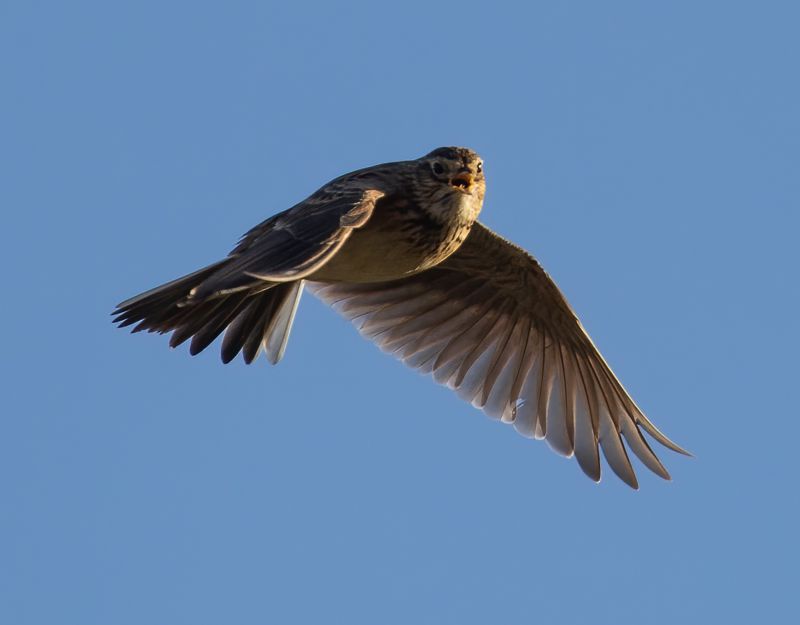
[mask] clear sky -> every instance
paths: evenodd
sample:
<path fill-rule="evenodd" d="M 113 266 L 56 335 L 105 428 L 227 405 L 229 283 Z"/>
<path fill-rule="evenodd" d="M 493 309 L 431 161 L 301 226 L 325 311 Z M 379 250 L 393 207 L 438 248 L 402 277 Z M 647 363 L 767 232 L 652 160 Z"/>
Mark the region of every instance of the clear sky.
<path fill-rule="evenodd" d="M 800 167 L 799 7 L 794 2 L 405 2 L 356 4 L 241 2 L 5 2 L 0 3 L 0 191 L 4 277 L 0 494 L 0 623 L 53 625 L 329 623 L 368 624 L 790 622 L 798 618 L 798 303 Z M 191 359 L 185 347 L 170 351 L 165 337 L 129 334 L 112 326 L 109 314 L 116 302 L 224 256 L 245 229 L 296 202 L 339 173 L 380 162 L 418 157 L 439 145 L 471 146 L 484 156 L 489 185 L 482 220 L 534 253 L 558 282 L 616 372 L 652 419 L 696 458 L 662 453 L 675 481 L 666 484 L 638 466 L 642 488 L 636 493 L 608 475 L 598 486 L 540 442 L 525 440 L 379 351 L 315 298 L 304 296 L 284 362 L 222 365 L 216 348 Z"/>

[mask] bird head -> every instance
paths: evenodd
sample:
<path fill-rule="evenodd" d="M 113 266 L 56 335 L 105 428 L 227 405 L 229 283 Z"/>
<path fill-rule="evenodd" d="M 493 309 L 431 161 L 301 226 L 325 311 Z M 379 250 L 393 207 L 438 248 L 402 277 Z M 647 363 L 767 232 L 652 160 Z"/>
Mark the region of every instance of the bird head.
<path fill-rule="evenodd" d="M 477 153 L 467 148 L 459 147 L 440 147 L 418 160 L 421 182 L 429 194 L 429 200 L 434 202 L 433 207 L 437 207 L 448 216 L 455 210 L 474 220 L 481 209 L 485 192 L 485 181 L 483 169 L 483 161 Z"/>

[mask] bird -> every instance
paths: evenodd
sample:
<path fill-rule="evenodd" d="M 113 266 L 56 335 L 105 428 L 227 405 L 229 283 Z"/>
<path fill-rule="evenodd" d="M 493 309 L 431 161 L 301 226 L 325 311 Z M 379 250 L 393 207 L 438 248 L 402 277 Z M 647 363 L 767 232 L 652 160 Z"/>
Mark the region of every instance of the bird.
<path fill-rule="evenodd" d="M 339 176 L 287 210 L 274 215 L 247 231 L 228 255 L 217 262 L 119 303 L 113 313 L 115 324 L 140 332 L 172 333 L 169 345 L 174 348 L 190 339 L 190 354 L 199 354 L 223 333 L 221 359 L 228 364 L 240 353 L 250 365 L 262 351 L 272 365 L 283 357 L 301 295 L 305 288 L 352 322 L 361 334 L 414 369 L 427 374 L 494 419 L 511 425 L 526 438 L 544 439 L 556 453 L 575 458 L 582 471 L 597 483 L 601 477 L 600 451 L 613 472 L 631 488 L 639 488 L 628 450 L 661 479 L 672 479 L 643 433 L 672 451 L 691 455 L 657 428 L 632 399 L 599 352 L 561 291 L 535 258 L 478 221 L 486 190 L 484 162 L 475 151 L 462 147 L 440 147 L 417 159 L 379 164 Z"/>

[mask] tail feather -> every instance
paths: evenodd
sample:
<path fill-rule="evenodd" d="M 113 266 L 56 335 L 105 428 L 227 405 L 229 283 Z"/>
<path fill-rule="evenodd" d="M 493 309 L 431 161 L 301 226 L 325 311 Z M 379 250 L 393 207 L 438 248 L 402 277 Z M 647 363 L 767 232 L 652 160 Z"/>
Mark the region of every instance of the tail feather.
<path fill-rule="evenodd" d="M 240 351 L 244 350 L 244 358 L 247 363 L 251 362 L 258 353 L 269 318 L 271 310 L 274 306 L 275 298 L 262 297 L 251 301 L 246 307 L 227 328 L 223 342 L 221 352 L 223 362 L 227 363 L 233 360 Z"/>
<path fill-rule="evenodd" d="M 269 317 L 264 316 L 253 328 L 243 345 L 242 350 L 244 361 L 248 364 L 252 363 L 258 355 L 262 347 L 264 335 L 266 333 L 269 322 Z"/>
<path fill-rule="evenodd" d="M 181 309 L 181 317 L 177 316 L 173 318 L 170 327 L 174 328 L 169 345 L 173 348 L 177 347 L 196 334 L 213 318 L 226 303 L 224 299 L 217 299 Z"/>
<path fill-rule="evenodd" d="M 118 304 L 114 313 L 115 317 L 113 321 L 123 327 L 147 320 L 140 330 L 158 331 L 157 326 L 163 323 L 177 312 L 178 304 L 185 301 L 191 289 L 203 282 L 226 263 L 229 259 L 225 259 L 192 273 L 140 294 Z"/>
<path fill-rule="evenodd" d="M 247 297 L 247 293 L 237 293 L 236 295 L 224 298 L 223 303 L 212 317 L 208 321 L 203 324 L 201 329 L 193 335 L 190 345 L 190 355 L 196 355 L 208 347 L 225 329 L 233 320 L 244 304 Z"/>
<path fill-rule="evenodd" d="M 273 364 L 277 364 L 283 357 L 297 308 L 302 292 L 304 282 L 300 280 L 285 285 L 286 294 L 281 300 L 268 324 L 264 337 L 263 344 L 267 358 Z"/>
<path fill-rule="evenodd" d="M 169 346 L 176 347 L 191 338 L 190 353 L 194 355 L 204 350 L 225 330 L 225 336 L 222 346 L 222 360 L 229 363 L 241 351 L 247 364 L 251 363 L 263 347 L 273 365 L 282 357 L 291 328 L 296 308 L 302 293 L 302 281 L 279 283 L 257 282 L 249 289 L 222 294 L 215 293 L 203 298 L 195 297 L 196 289 L 228 263 L 227 259 L 143 293 L 119 304 L 113 314 L 115 323 L 122 327 L 134 325 L 133 332 L 144 331 L 162 333 L 173 332 Z"/>

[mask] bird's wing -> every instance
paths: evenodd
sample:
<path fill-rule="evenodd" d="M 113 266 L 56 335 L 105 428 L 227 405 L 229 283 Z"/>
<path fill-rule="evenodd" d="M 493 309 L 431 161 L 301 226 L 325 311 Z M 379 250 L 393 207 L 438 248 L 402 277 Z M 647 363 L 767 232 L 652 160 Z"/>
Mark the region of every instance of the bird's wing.
<path fill-rule="evenodd" d="M 363 226 L 370 218 L 376 203 L 385 193 L 381 190 L 349 184 L 347 179 L 340 179 L 318 191 L 307 199 L 291 208 L 270 218 L 248 231 L 231 253 L 227 262 L 193 290 L 191 297 L 199 299 L 213 295 L 224 294 L 251 287 L 255 281 L 286 282 L 303 278 L 323 265 L 336 254 L 355 228 Z"/>
<path fill-rule="evenodd" d="M 369 284 L 308 283 L 309 290 L 354 322 L 362 334 L 410 366 L 427 373 L 494 418 L 510 423 L 525 436 L 546 439 L 552 448 L 567 457 L 574 453 L 583 471 L 597 482 L 600 477 L 599 448 L 616 474 L 634 489 L 639 486 L 624 444 L 651 470 L 667 480 L 670 476 L 645 439 L 642 430 L 670 449 L 687 454 L 654 426 L 632 400 L 592 342 L 558 288 L 533 257 L 477 222 L 461 248 L 437 267 L 401 280 Z"/>

